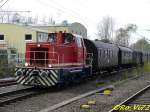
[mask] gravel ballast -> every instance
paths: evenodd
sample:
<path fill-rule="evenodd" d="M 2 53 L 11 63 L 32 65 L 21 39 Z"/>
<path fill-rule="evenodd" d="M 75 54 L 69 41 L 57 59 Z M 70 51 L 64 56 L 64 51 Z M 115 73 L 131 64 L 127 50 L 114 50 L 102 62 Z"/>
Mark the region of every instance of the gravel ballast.
<path fill-rule="evenodd" d="M 146 74 L 138 79 L 136 79 L 126 82 L 125 83 L 121 85 L 117 85 L 113 91 L 112 92 L 110 96 L 106 95 L 102 95 L 101 93 L 96 93 L 96 94 L 89 97 L 84 98 L 70 104 L 60 108 L 56 110 L 50 111 L 48 112 L 107 112 L 113 108 L 113 107 L 126 99 L 130 96 L 132 95 L 147 85 L 149 85 L 150 83 L 150 74 Z M 96 101 L 96 105 L 91 105 L 89 109 L 82 109 L 81 106 L 83 104 L 87 104 L 88 100 L 89 101 L 92 100 Z"/>
<path fill-rule="evenodd" d="M 79 85 L 73 86 L 68 88 L 60 89 L 62 90 L 53 91 L 27 99 L 23 99 L 22 101 L 18 101 L 15 103 L 9 105 L 3 106 L 5 107 L 0 107 L 0 112 L 37 112 L 44 109 L 54 105 L 63 101 L 77 96 L 90 91 L 101 87 L 96 85 L 97 81 L 98 80 L 94 80 L 90 81 L 87 81 Z M 61 108 L 54 111 L 51 112 L 88 112 L 94 110 L 93 112 L 94 112 L 100 111 L 100 108 L 102 108 L 107 111 L 108 107 L 110 107 L 113 105 L 111 104 L 116 104 L 117 102 L 122 101 L 123 96 L 129 96 L 131 93 L 136 91 L 138 87 L 139 89 L 142 87 L 147 84 L 146 81 L 146 80 L 150 79 L 150 76 L 148 75 L 144 75 L 143 78 L 132 81 L 128 83 L 127 84 L 131 83 L 132 84 L 134 85 L 133 89 L 131 85 L 128 91 L 126 88 L 126 82 L 123 87 L 122 86 L 122 85 L 118 87 L 115 87 L 115 89 L 112 93 L 112 96 L 109 96 L 101 95 L 98 93 L 89 97 L 79 100 Z M 82 109 L 81 110 L 80 105 L 85 103 L 90 100 L 96 100 L 96 105 L 94 105 L 89 109 L 88 110 Z M 114 75 L 113 78 L 118 79 L 119 75 Z M 107 79 L 103 82 L 106 82 L 111 78 L 105 78 Z M 124 95 L 120 92 L 122 92 L 127 95 Z M 119 95 L 114 95 L 117 93 Z M 120 89 L 121 89 L 122 88 L 122 90 L 117 90 Z"/>

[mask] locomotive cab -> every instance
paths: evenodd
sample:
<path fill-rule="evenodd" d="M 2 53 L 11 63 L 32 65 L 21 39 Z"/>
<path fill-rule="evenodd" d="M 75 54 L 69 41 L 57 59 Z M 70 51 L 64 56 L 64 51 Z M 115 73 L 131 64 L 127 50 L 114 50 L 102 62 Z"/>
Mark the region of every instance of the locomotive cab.
<path fill-rule="evenodd" d="M 69 66 L 80 66 L 85 64 L 86 52 L 86 51 L 82 37 L 78 35 L 74 35 L 70 33 L 64 33 L 61 32 L 57 33 L 50 33 L 48 37 L 47 42 L 31 43 L 27 43 L 26 45 L 25 66 L 48 67 L 52 67 Z"/>

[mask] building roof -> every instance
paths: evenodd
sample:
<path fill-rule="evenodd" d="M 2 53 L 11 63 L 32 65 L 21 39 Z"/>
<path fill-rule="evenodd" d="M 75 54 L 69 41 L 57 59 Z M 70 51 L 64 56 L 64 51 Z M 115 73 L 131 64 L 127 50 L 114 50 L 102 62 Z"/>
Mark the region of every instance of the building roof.
<path fill-rule="evenodd" d="M 39 28 L 35 28 L 29 27 L 30 29 L 36 31 L 40 32 L 49 33 L 49 31 L 48 30 L 44 30 Z"/>
<path fill-rule="evenodd" d="M 70 27 L 72 25 L 70 24 L 65 25 L 61 24 L 53 24 L 55 25 L 51 24 L 45 24 L 47 25 L 41 24 L 32 24 L 29 26 L 34 27 Z"/>
<path fill-rule="evenodd" d="M 45 33 L 49 33 L 48 30 L 44 30 L 39 28 L 34 28 L 30 26 L 26 26 L 22 24 L 18 24 L 6 23 L 0 23 L 0 24 L 7 25 L 12 25 L 24 28 L 29 29 L 33 31 L 44 32 Z"/>

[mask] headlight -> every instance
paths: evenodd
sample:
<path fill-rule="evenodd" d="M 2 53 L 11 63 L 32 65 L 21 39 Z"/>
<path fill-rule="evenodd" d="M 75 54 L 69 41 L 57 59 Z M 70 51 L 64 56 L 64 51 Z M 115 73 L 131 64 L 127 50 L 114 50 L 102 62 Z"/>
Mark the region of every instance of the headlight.
<path fill-rule="evenodd" d="M 25 66 L 29 66 L 29 62 L 28 64 L 26 61 Z"/>
<path fill-rule="evenodd" d="M 21 75 L 23 75 L 23 72 L 20 70 L 19 72 L 18 70 L 16 74 L 20 76 Z"/>
<path fill-rule="evenodd" d="M 52 67 L 52 65 L 50 64 L 48 64 L 48 67 Z"/>
<path fill-rule="evenodd" d="M 37 47 L 40 47 L 42 45 L 38 44 L 37 43 Z"/>

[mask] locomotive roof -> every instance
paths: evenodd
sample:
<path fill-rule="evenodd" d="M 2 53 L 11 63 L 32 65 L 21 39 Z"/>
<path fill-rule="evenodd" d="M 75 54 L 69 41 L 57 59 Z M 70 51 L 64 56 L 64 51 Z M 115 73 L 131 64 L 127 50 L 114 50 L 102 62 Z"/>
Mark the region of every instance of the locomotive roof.
<path fill-rule="evenodd" d="M 120 50 L 121 48 L 122 51 L 133 52 L 132 49 L 126 47 L 120 46 L 118 46 Z"/>
<path fill-rule="evenodd" d="M 72 35 L 76 37 L 83 38 L 82 36 L 77 34 L 71 33 Z"/>

